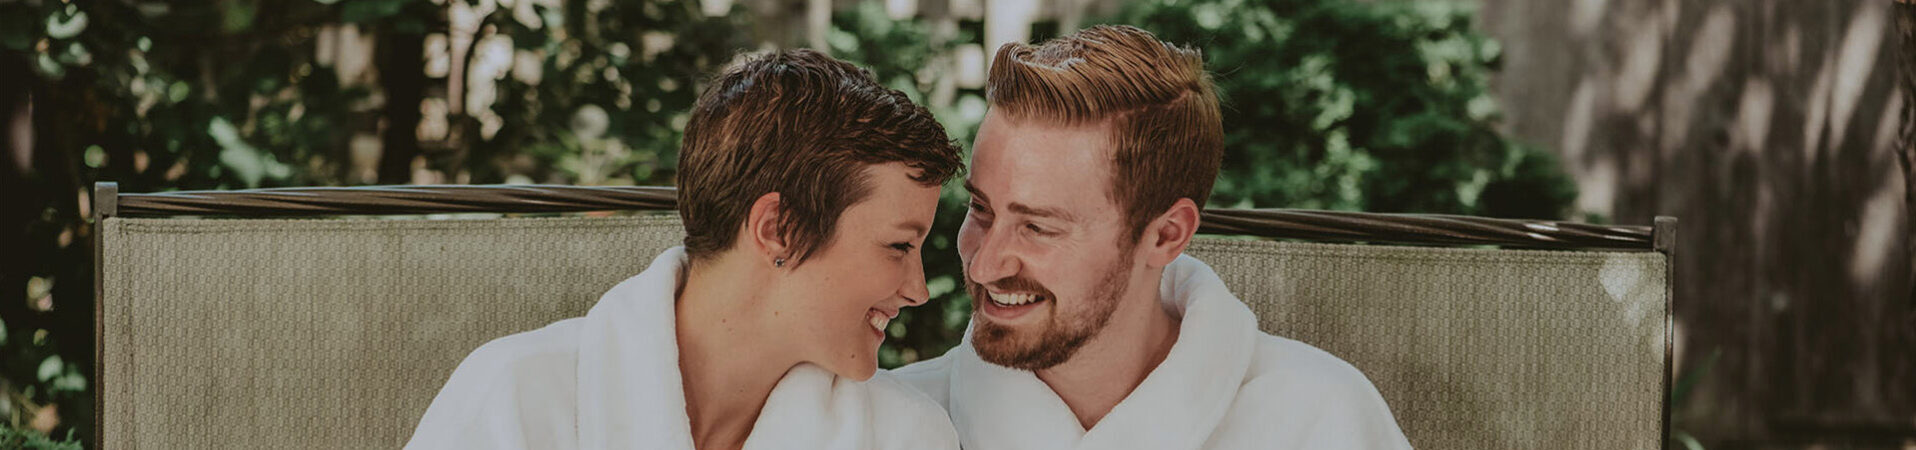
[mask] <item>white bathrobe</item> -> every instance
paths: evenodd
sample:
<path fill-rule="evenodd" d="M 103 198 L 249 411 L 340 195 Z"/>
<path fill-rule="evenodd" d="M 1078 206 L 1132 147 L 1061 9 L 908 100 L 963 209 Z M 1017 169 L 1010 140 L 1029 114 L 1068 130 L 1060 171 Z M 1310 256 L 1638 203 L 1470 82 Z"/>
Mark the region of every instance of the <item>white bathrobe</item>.
<path fill-rule="evenodd" d="M 1160 290 L 1165 308 L 1181 315 L 1178 338 L 1165 360 L 1091 429 L 1086 431 L 1064 402 L 1033 373 L 982 362 L 971 345 L 968 332 L 964 343 L 942 356 L 896 370 L 897 376 L 946 405 L 966 450 L 1045 449 L 1407 449 L 1409 445 L 1377 390 L 1358 370 L 1334 356 L 1306 344 L 1259 332 L 1254 314 L 1230 292 L 1210 267 L 1192 257 L 1183 256 L 1166 268 Z"/>
<path fill-rule="evenodd" d="M 421 420 L 407 449 L 692 449 L 693 444 L 679 367 L 674 314 L 675 289 L 686 258 L 682 248 L 674 248 L 658 256 L 647 270 L 607 291 L 585 317 L 559 321 L 544 328 L 498 339 L 478 348 L 460 364 Z M 817 366 L 803 363 L 787 372 L 770 394 L 743 448 L 750 449 L 956 449 L 958 440 L 946 414 L 933 401 L 882 372 L 866 383 L 838 377 Z"/>

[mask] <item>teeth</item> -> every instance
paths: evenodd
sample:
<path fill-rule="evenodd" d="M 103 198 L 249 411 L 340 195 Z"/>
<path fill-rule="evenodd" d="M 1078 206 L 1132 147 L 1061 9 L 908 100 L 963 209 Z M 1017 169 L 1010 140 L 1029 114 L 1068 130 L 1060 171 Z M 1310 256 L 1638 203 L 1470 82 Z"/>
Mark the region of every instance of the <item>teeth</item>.
<path fill-rule="evenodd" d="M 1002 304 L 1011 305 L 1020 305 L 1033 302 L 1040 297 L 1034 294 L 1008 294 L 990 293 L 989 295 L 992 301 Z"/>
<path fill-rule="evenodd" d="M 868 317 L 869 322 L 872 327 L 882 333 L 886 328 L 890 319 L 885 314 L 874 311 Z"/>

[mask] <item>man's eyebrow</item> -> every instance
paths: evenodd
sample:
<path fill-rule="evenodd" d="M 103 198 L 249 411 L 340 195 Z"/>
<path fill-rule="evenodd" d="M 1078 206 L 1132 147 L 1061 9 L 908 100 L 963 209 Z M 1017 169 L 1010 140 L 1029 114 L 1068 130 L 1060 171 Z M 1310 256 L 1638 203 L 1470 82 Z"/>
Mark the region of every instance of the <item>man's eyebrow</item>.
<path fill-rule="evenodd" d="M 988 196 L 984 195 L 980 190 L 975 187 L 969 179 L 965 179 L 963 186 L 971 196 L 988 201 Z"/>
<path fill-rule="evenodd" d="M 1078 222 L 1078 216 L 1062 209 L 1047 207 L 1036 207 L 1014 202 L 1005 206 L 1012 212 L 1025 215 L 1059 219 L 1072 222 Z M 981 192 L 967 179 L 964 183 L 964 188 L 973 196 L 988 201 L 988 197 Z"/>
<path fill-rule="evenodd" d="M 1070 222 L 1076 222 L 1078 221 L 1076 216 L 1062 209 L 1046 207 L 1034 207 L 1014 202 L 1007 205 L 1006 208 L 1015 213 L 1026 215 L 1064 220 Z"/>

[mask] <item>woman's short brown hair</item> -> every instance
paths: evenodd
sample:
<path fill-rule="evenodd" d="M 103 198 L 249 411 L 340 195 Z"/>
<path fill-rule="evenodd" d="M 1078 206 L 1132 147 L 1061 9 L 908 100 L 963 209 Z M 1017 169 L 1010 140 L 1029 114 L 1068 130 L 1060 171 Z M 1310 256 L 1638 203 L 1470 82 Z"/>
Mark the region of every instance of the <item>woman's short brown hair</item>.
<path fill-rule="evenodd" d="M 958 150 L 932 115 L 901 92 L 883 87 L 865 70 L 811 50 L 801 49 L 746 55 L 716 76 L 697 100 L 686 127 L 677 168 L 678 206 L 687 234 L 683 242 L 694 263 L 732 247 L 755 199 L 769 193 L 780 193 L 780 229 L 796 264 L 831 242 L 838 218 L 847 208 L 867 198 L 871 188 L 865 172 L 869 165 L 899 162 L 918 170 L 912 179 L 927 186 L 938 186 L 956 175 L 962 168 Z"/>
<path fill-rule="evenodd" d="M 998 50 L 988 76 L 987 95 L 991 107 L 1014 120 L 1029 120 L 1065 125 L 1109 125 L 1114 145 L 1113 183 L 1108 193 L 1123 210 L 1130 235 L 1135 238 L 1153 218 L 1167 210 L 1180 198 L 1190 198 L 1201 208 L 1207 201 L 1223 158 L 1223 136 L 1218 97 L 1199 51 L 1163 42 L 1148 32 L 1131 26 L 1096 26 L 1034 46 L 1018 43 L 1005 44 Z"/>

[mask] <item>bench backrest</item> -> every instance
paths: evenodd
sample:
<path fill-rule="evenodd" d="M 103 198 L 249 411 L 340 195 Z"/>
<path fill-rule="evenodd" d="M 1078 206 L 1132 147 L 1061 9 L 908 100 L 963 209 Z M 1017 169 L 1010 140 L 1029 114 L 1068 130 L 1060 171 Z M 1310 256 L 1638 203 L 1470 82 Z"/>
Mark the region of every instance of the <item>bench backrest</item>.
<path fill-rule="evenodd" d="M 604 290 L 641 270 L 659 251 L 679 243 L 682 229 L 673 215 L 551 218 L 117 218 L 121 205 L 107 205 L 100 224 L 100 427 L 105 448 L 393 448 L 403 444 L 437 391 L 463 356 L 486 341 L 583 314 Z M 1284 242 L 1203 236 L 1189 253 L 1210 263 L 1259 315 L 1264 330 L 1318 346 L 1353 363 L 1378 386 L 1413 444 L 1421 448 L 1526 449 L 1535 448 L 1661 448 L 1668 374 L 1668 252 L 1616 250 L 1553 251 Z M 1247 222 L 1214 210 L 1207 232 L 1243 230 Z M 1359 225 L 1314 232 L 1337 233 L 1363 228 Z"/>

